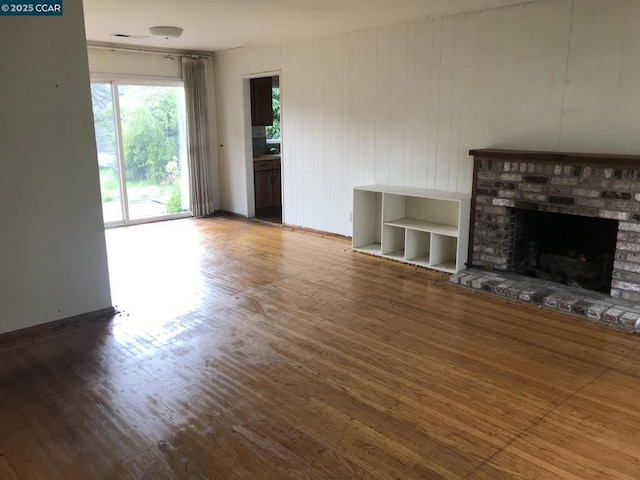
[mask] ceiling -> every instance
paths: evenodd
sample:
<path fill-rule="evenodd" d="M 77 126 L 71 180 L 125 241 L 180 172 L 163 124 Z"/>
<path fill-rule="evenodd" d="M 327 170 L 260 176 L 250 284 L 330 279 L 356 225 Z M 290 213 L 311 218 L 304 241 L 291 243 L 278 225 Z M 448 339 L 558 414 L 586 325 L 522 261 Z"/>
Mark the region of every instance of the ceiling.
<path fill-rule="evenodd" d="M 108 44 L 134 46 L 140 48 L 159 48 L 189 51 L 216 51 L 253 45 L 263 45 L 323 36 L 412 20 L 430 16 L 435 17 L 529 2 L 533 0 L 84 0 L 85 21 L 88 44 Z M 184 32 L 180 38 L 167 40 L 150 38 L 121 38 L 110 35 L 114 33 L 149 36 L 148 28 L 152 26 L 175 26 L 183 28 Z"/>

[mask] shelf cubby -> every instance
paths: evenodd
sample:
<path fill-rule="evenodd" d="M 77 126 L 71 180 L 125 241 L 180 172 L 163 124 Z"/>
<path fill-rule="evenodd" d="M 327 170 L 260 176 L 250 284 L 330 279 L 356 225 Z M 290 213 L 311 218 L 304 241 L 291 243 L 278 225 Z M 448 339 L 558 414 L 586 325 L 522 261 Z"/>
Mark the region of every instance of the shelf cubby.
<path fill-rule="evenodd" d="M 434 247 L 434 253 L 431 258 L 431 263 L 433 267 L 441 270 L 448 271 L 452 273 L 456 273 L 456 260 L 458 239 L 454 237 L 437 234 L 432 234 L 432 240 Z"/>
<path fill-rule="evenodd" d="M 398 259 L 404 259 L 405 241 L 405 229 L 387 225 L 383 225 L 382 248 L 382 255 L 383 255 Z"/>
<path fill-rule="evenodd" d="M 358 215 L 353 215 L 353 248 L 364 253 L 378 255 L 382 254 L 381 243 L 382 226 L 381 222 L 382 208 L 382 193 L 374 191 L 354 190 L 354 212 L 358 211 Z"/>
<path fill-rule="evenodd" d="M 430 266 L 431 234 L 421 230 L 406 229 L 406 245 L 405 249 L 406 255 L 406 261 L 412 263 L 427 267 Z"/>

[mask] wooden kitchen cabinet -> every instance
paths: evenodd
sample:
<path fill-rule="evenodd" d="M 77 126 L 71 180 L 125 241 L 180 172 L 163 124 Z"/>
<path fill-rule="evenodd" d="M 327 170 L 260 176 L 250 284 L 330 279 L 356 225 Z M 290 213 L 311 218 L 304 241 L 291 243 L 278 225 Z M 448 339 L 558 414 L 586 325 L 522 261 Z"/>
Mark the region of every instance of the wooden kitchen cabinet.
<path fill-rule="evenodd" d="M 281 199 L 281 178 L 280 173 L 281 175 L 280 169 L 274 169 L 273 172 L 274 181 L 273 186 L 273 203 L 275 207 L 281 207 L 282 204 Z"/>
<path fill-rule="evenodd" d="M 276 159 L 264 159 L 254 161 L 254 178 L 255 200 L 255 206 L 256 210 L 272 208 L 281 206 L 281 197 L 280 158 Z"/>
<path fill-rule="evenodd" d="M 265 77 L 263 78 L 250 79 L 251 107 L 252 126 L 271 126 L 273 123 L 272 92 L 272 77 Z"/>
<path fill-rule="evenodd" d="M 255 188 L 255 208 L 258 209 L 270 208 L 274 206 L 273 198 L 272 173 L 272 169 L 267 171 L 258 171 L 254 172 Z"/>

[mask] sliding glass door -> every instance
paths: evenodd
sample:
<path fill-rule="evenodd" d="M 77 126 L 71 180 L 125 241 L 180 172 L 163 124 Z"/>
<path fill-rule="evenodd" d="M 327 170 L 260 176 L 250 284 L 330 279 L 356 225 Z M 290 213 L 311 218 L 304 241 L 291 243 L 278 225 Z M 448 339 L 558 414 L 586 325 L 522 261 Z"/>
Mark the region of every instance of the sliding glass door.
<path fill-rule="evenodd" d="M 104 219 L 105 225 L 136 223 L 164 218 L 189 215 L 188 204 L 189 181 L 187 164 L 184 89 L 179 85 L 128 84 L 113 82 L 93 82 L 92 95 Z"/>
<path fill-rule="evenodd" d="M 100 179 L 104 224 L 116 224 L 124 222 L 123 201 L 120 162 L 113 96 L 113 89 L 111 83 L 92 83 L 91 88 L 95 131 Z"/>

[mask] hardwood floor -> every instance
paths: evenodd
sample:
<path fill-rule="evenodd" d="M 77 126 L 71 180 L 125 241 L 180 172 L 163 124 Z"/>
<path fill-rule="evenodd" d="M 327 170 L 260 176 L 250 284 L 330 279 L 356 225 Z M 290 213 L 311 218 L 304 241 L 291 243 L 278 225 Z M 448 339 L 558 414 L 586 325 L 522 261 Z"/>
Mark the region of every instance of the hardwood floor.
<path fill-rule="evenodd" d="M 0 479 L 535 479 L 640 479 L 640 380 L 639 338 L 564 316 L 449 286 L 445 275 L 351 252 L 349 242 L 236 219 L 215 218 L 203 220 L 181 220 L 107 231 L 114 300 L 121 313 L 113 321 L 65 328 L 46 336 L 0 343 Z"/>

